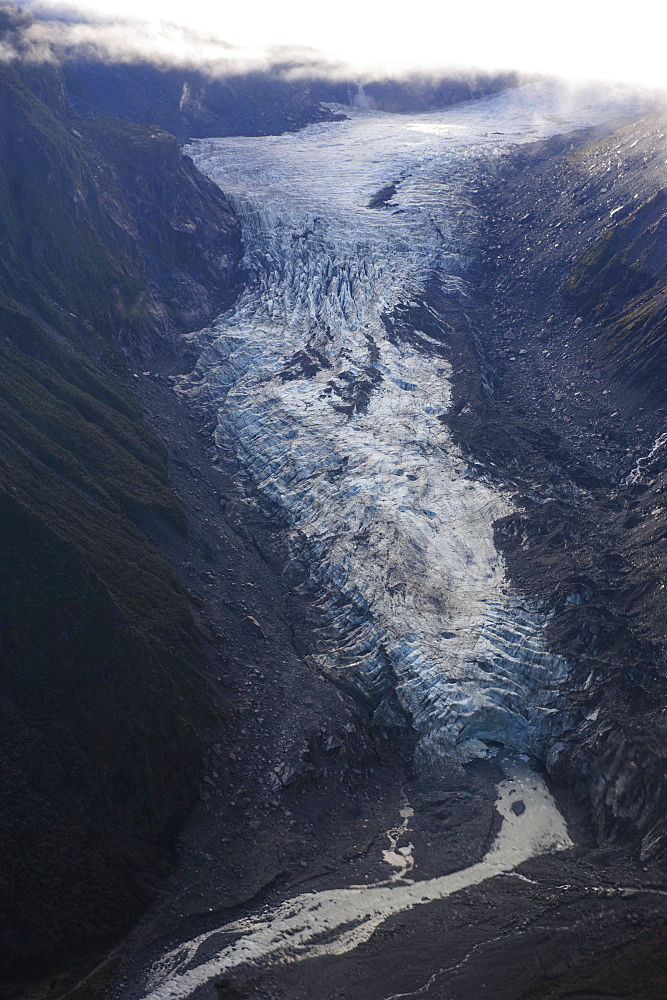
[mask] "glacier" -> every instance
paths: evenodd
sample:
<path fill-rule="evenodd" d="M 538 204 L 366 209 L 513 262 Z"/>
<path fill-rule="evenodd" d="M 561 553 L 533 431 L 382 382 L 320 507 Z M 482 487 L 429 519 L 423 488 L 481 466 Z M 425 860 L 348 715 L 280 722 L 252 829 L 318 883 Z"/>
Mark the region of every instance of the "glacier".
<path fill-rule="evenodd" d="M 320 645 L 312 667 L 330 672 L 364 692 L 376 708 L 392 693 L 409 714 L 420 739 L 420 752 L 430 756 L 456 746 L 462 756 L 481 753 L 489 740 L 538 755 L 546 737 L 566 724 L 567 662 L 546 650 L 540 611 L 509 585 L 502 558 L 494 545 L 494 522 L 514 509 L 510 495 L 471 469 L 440 418 L 450 407 L 452 368 L 447 358 L 448 302 L 464 315 L 476 292 L 470 275 L 480 226 L 468 194 L 479 160 L 501 154 L 507 147 L 590 125 L 638 110 L 636 96 L 540 82 L 444 111 L 410 115 L 346 108 L 347 121 L 314 125 L 287 135 L 197 140 L 186 149 L 199 169 L 223 188 L 242 220 L 247 286 L 234 307 L 191 338 L 199 357 L 193 373 L 180 379 L 178 391 L 211 408 L 216 418 L 215 440 L 222 450 L 231 450 L 259 493 L 280 508 L 289 522 L 292 558 L 306 568 L 321 620 Z M 413 318 L 410 337 L 397 336 L 394 320 L 399 314 Z"/>

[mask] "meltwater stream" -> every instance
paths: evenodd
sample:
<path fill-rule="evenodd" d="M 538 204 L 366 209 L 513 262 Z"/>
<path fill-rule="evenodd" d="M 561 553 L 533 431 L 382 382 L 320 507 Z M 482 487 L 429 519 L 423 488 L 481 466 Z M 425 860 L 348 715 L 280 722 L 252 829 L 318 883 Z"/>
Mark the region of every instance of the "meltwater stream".
<path fill-rule="evenodd" d="M 391 686 L 420 734 L 422 752 L 433 756 L 444 745 L 475 753 L 489 739 L 519 750 L 538 751 L 545 731 L 555 729 L 568 665 L 543 647 L 540 615 L 509 585 L 493 537 L 493 522 L 511 510 L 511 501 L 492 484 L 473 477 L 441 419 L 450 404 L 450 367 L 446 359 L 446 299 L 463 308 L 475 295 L 467 274 L 477 237 L 475 213 L 465 197 L 480 157 L 491 157 L 510 146 L 604 121 L 637 110 L 628 98 L 539 83 L 444 112 L 404 116 L 350 109 L 349 119 L 277 137 L 201 140 L 188 149 L 198 167 L 224 189 L 242 219 L 249 285 L 234 308 L 192 339 L 200 348 L 199 364 L 179 389 L 213 407 L 218 414 L 217 443 L 233 451 L 258 490 L 283 509 L 291 526 L 294 558 L 307 568 L 323 619 L 320 667 L 343 673 L 378 705 Z M 535 854 L 569 846 L 565 825 L 542 780 L 515 765 L 497 791 L 503 827 L 483 861 L 458 873 L 412 884 L 406 877 L 376 885 L 301 895 L 268 912 L 208 932 L 172 950 L 154 966 L 146 991 L 154 999 L 186 996 L 220 972 L 249 962 L 288 961 L 355 948 L 390 914 L 446 895 L 515 867 Z M 392 316 L 418 302 L 421 316 L 407 339 L 392 335 Z M 519 817 L 511 810 L 512 796 L 520 793 L 527 809 Z"/>
<path fill-rule="evenodd" d="M 188 996 L 205 983 L 236 968 L 271 961 L 275 963 L 293 962 L 325 955 L 338 955 L 355 948 L 369 939 L 380 924 L 394 914 L 440 899 L 499 875 L 510 873 L 521 863 L 540 853 L 564 850 L 571 846 L 565 823 L 543 781 L 524 764 L 515 762 L 507 765 L 507 778 L 499 784 L 496 807 L 502 818 L 502 827 L 492 847 L 480 862 L 461 871 L 424 881 L 362 886 L 303 894 L 292 898 L 281 905 L 204 933 L 168 952 L 152 968 L 145 1000 L 171 1000 Z M 519 800 L 526 809 L 518 815 L 511 806 Z"/>

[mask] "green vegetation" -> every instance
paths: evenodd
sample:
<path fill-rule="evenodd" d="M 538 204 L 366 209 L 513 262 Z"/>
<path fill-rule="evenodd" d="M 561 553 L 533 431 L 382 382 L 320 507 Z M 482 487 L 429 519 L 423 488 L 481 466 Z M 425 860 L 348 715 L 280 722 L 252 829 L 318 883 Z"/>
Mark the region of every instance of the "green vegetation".
<path fill-rule="evenodd" d="M 577 261 L 565 286 L 565 290 L 581 313 L 599 323 L 613 355 L 629 363 L 632 371 L 654 365 L 658 355 L 667 347 L 667 189 L 661 189 L 623 220 L 610 226 Z"/>
<path fill-rule="evenodd" d="M 68 128 L 52 109 L 30 90 L 24 79 L 27 72 L 0 64 L 0 246 L 0 288 L 25 307 L 30 308 L 66 337 L 71 337 L 73 315 L 85 324 L 88 337 L 107 336 L 140 309 L 144 287 L 142 268 L 132 260 L 132 240 L 101 203 L 95 164 L 81 130 Z M 52 92 L 58 94 L 58 76 L 53 70 Z"/>
<path fill-rule="evenodd" d="M 0 594 L 3 672 L 0 693 L 0 779 L 3 790 L 3 816 L 0 825 L 0 939 L 5 975 L 29 966 L 33 973 L 119 932 L 147 901 L 156 878 L 166 869 L 168 838 L 192 801 L 191 779 L 196 767 L 196 738 L 186 722 L 192 710 L 194 643 L 185 639 L 188 608 L 170 580 L 163 591 L 120 530 L 95 533 L 94 517 L 82 527 L 82 545 L 66 539 L 4 486 L 0 490 L 0 536 L 3 554 Z M 102 547 L 108 539 L 125 543 L 125 553 L 139 559 L 114 578 Z M 131 621 L 141 610 L 135 599 L 139 593 L 158 598 L 160 605 L 149 623 Z M 96 562 L 117 588 L 130 584 L 121 602 L 94 568 Z M 170 611 L 179 617 L 167 629 L 165 620 Z M 65 499 L 54 489 L 53 510 Z M 100 558 L 95 560 L 93 544 L 100 544 Z"/>
<path fill-rule="evenodd" d="M 138 350 L 164 332 L 167 312 L 156 289 L 142 232 L 154 232 L 133 215 L 133 206 L 161 194 L 190 218 L 211 197 L 211 216 L 221 212 L 219 192 L 197 184 L 181 164 L 175 140 L 150 128 L 111 122 L 82 123 L 69 114 L 59 71 L 52 67 L 28 69 L 0 64 L 0 594 L 0 972 L 15 979 L 69 966 L 117 937 L 141 913 L 169 865 L 174 834 L 197 795 L 199 748 L 196 726 L 208 718 L 206 689 L 201 672 L 204 656 L 185 590 L 141 532 L 145 523 L 162 524 L 165 532 L 187 532 L 185 516 L 169 485 L 165 450 L 143 421 L 141 408 L 123 385 L 125 368 L 118 346 Z M 153 250 L 161 258 L 165 283 L 170 266 L 205 268 L 187 243 L 160 218 Z"/>
<path fill-rule="evenodd" d="M 202 659 L 187 598 L 167 565 L 146 542 L 139 528 L 146 516 L 160 516 L 176 530 L 185 531 L 184 515 L 168 486 L 165 453 L 141 419 L 137 405 L 106 376 L 52 342 L 47 363 L 35 360 L 6 339 L 0 343 L 0 669 L 0 779 L 4 806 L 0 821 L 0 950 L 5 972 L 45 968 L 117 934 L 146 904 L 157 878 L 167 867 L 170 838 L 195 797 L 198 751 L 193 722 L 205 716 L 205 688 L 198 672 Z M 28 343 L 39 343 L 41 331 L 36 327 Z M 24 316 L 21 332 L 31 327 Z"/>

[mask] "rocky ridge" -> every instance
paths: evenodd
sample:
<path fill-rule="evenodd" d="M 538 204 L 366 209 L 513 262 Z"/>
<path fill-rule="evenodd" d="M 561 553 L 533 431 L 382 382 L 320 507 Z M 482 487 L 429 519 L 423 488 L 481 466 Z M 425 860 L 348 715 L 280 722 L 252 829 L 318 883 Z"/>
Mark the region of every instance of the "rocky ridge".
<path fill-rule="evenodd" d="M 518 514 L 497 522 L 497 535 L 513 579 L 527 593 L 535 594 L 548 617 L 549 646 L 575 665 L 566 734 L 547 751 L 548 770 L 590 801 L 597 833 L 603 842 L 637 838 L 641 857 L 664 856 L 666 841 L 664 714 L 666 687 L 663 578 L 664 564 L 664 391 L 660 302 L 664 278 L 662 186 L 664 181 L 665 117 L 656 112 L 605 135 L 572 136 L 523 150 L 482 171 L 475 199 L 487 219 L 483 267 L 492 266 L 496 276 L 481 281 L 489 303 L 471 318 L 478 360 L 460 363 L 484 366 L 489 391 L 476 394 L 477 407 L 470 407 L 471 380 L 463 374 L 451 424 L 483 469 L 491 462 L 504 470 L 522 508 Z"/>

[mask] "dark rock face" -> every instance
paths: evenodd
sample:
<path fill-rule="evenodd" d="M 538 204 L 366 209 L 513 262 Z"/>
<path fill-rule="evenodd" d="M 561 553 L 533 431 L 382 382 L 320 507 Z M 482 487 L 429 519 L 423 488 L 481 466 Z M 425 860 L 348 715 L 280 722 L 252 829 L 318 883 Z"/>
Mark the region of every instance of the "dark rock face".
<path fill-rule="evenodd" d="M 144 422 L 141 407 L 124 385 L 129 376 L 117 348 L 135 356 L 172 349 L 180 332 L 205 323 L 235 293 L 240 252 L 238 226 L 223 196 L 182 158 L 175 139 L 159 130 L 113 121 L 82 122 L 72 115 L 59 69 L 3 64 L 0 68 L 0 542 L 0 776 L 4 802 L 0 818 L 0 965 L 3 976 L 34 974 L 74 961 L 118 936 L 144 909 L 170 864 L 174 835 L 196 799 L 201 754 L 197 731 L 209 718 L 202 642 L 185 590 L 144 534 L 150 524 L 165 538 L 181 538 L 187 530 L 186 517 L 168 482 L 166 452 Z"/>
<path fill-rule="evenodd" d="M 293 131 L 318 121 L 333 121 L 339 118 L 319 102 L 334 99 L 324 94 L 315 99 L 309 82 L 290 83 L 270 74 L 254 73 L 214 79 L 192 70 L 161 69 L 148 64 L 122 67 L 100 63 L 76 61 L 65 64 L 64 72 L 73 105 L 82 115 L 111 115 L 133 122 L 154 122 L 175 135 L 182 141 L 195 137 L 238 135 L 267 135 Z"/>
<path fill-rule="evenodd" d="M 165 346 L 163 338 L 202 327 L 229 304 L 238 290 L 241 249 L 239 225 L 219 189 L 196 171 L 189 159 L 183 157 L 173 136 L 159 130 L 106 119 L 93 119 L 82 125 L 86 136 L 103 157 L 108 173 L 103 179 L 102 203 L 114 222 L 133 243 L 131 261 L 149 292 L 151 301 L 130 305 L 123 320 L 130 337 L 135 325 L 146 324 L 155 347 L 155 331 L 159 329 L 162 350 Z M 151 352 L 150 341 L 145 348 Z"/>
<path fill-rule="evenodd" d="M 362 84 L 355 82 L 336 82 L 324 80 L 313 80 L 312 92 L 319 100 L 350 104 L 395 113 L 413 113 L 445 108 L 458 103 L 482 97 L 518 85 L 520 79 L 516 73 L 487 73 L 473 70 L 459 75 L 454 71 L 442 76 L 410 76 L 400 79 L 367 80 Z"/>
<path fill-rule="evenodd" d="M 88 322 L 87 337 L 98 335 L 147 354 L 182 331 L 206 324 L 230 298 L 237 284 L 240 243 L 238 226 L 222 194 L 181 157 L 176 140 L 162 131 L 110 120 L 82 122 L 68 114 L 55 113 L 38 96 L 51 76 L 50 92 L 57 96 L 63 81 L 58 69 L 39 69 L 37 92 L 33 87 L 32 72 L 5 64 L 1 71 L 0 143 L 4 167 L 0 182 L 0 237 L 5 247 L 0 272 L 4 292 L 22 303 L 28 300 L 54 327 L 67 329 L 75 318 L 80 330 Z"/>
<path fill-rule="evenodd" d="M 577 134 L 517 151 L 483 176 L 477 196 L 488 219 L 486 264 L 491 264 L 496 276 L 484 284 L 490 303 L 470 318 L 471 332 L 458 340 L 459 391 L 449 422 L 470 454 L 485 468 L 491 460 L 503 468 L 521 511 L 497 523 L 497 537 L 512 577 L 523 592 L 534 595 L 550 618 L 546 629 L 552 649 L 565 656 L 573 668 L 566 734 L 547 753 L 548 770 L 588 800 L 600 842 L 632 841 L 643 858 L 663 858 L 667 847 L 666 742 L 667 667 L 663 577 L 667 563 L 664 491 L 667 486 L 663 440 L 665 402 L 662 315 L 664 275 L 663 233 L 664 119 L 653 114 L 610 135 Z M 487 387 L 478 390 L 480 369 Z"/>

